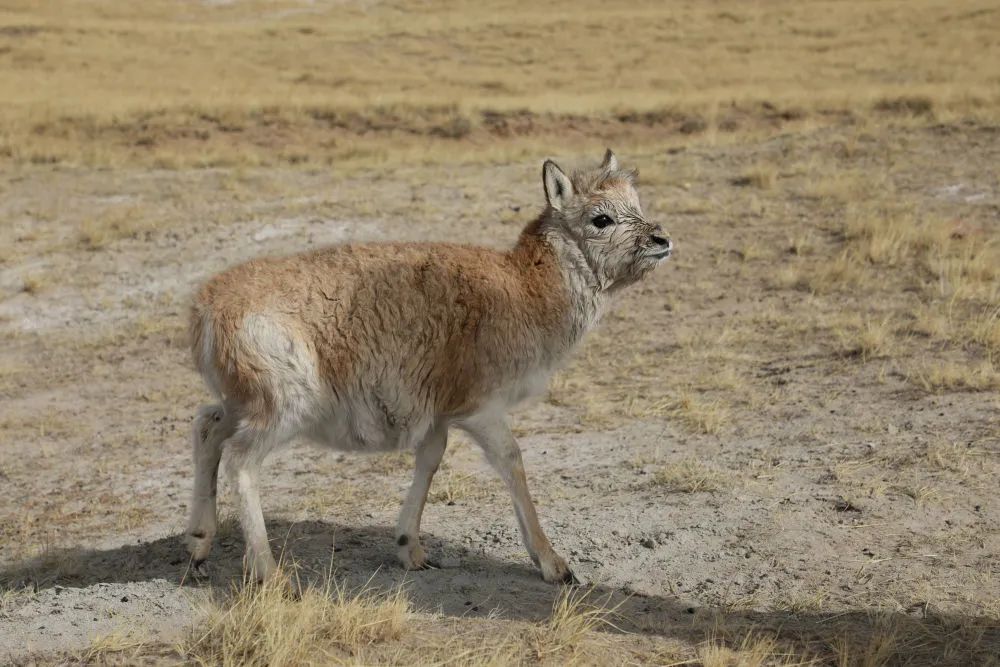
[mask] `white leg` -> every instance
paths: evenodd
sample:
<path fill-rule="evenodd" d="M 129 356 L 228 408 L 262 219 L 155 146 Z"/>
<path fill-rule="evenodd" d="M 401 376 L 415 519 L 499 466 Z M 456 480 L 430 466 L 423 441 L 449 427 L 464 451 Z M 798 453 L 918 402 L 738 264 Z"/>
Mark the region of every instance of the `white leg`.
<path fill-rule="evenodd" d="M 556 553 L 541 527 L 527 487 L 527 482 L 519 447 L 504 418 L 500 417 L 478 417 L 460 426 L 471 435 L 483 449 L 488 459 L 506 484 L 511 494 L 515 511 L 525 545 L 534 563 L 540 567 L 545 581 L 555 583 L 574 583 L 576 579 L 563 558 Z"/>
<path fill-rule="evenodd" d="M 240 522 L 246 544 L 245 564 L 249 578 L 262 582 L 276 572 L 277 566 L 270 548 L 262 511 L 259 492 L 259 476 L 263 460 L 271 448 L 274 435 L 241 427 L 225 445 L 230 454 L 227 463 L 227 470 L 238 497 Z"/>
<path fill-rule="evenodd" d="M 422 513 L 433 477 L 438 468 L 446 448 L 447 436 L 447 425 L 441 425 L 433 429 L 417 449 L 414 477 L 400 513 L 397 525 L 396 538 L 399 559 L 407 569 L 423 569 L 429 565 L 419 539 L 419 530 Z"/>
<path fill-rule="evenodd" d="M 217 517 L 216 502 L 218 469 L 222 452 L 222 442 L 232 435 L 234 428 L 232 420 L 220 404 L 201 408 L 193 424 L 192 434 L 194 469 L 194 481 L 187 532 L 187 544 L 197 570 L 208 556 L 217 527 Z"/>

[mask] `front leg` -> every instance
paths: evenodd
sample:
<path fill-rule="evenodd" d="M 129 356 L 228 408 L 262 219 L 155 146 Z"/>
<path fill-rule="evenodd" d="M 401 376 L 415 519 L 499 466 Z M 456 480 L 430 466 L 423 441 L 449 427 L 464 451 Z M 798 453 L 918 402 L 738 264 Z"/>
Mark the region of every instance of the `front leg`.
<path fill-rule="evenodd" d="M 430 565 L 419 539 L 419 530 L 422 513 L 433 477 L 439 466 L 446 448 L 447 436 L 447 425 L 443 424 L 435 426 L 417 448 L 414 477 L 398 519 L 396 538 L 399 559 L 407 569 L 422 569 Z"/>
<path fill-rule="evenodd" d="M 576 579 L 565 560 L 557 554 L 540 526 L 535 508 L 529 493 L 520 450 L 512 433 L 503 416 L 480 416 L 460 425 L 472 436 L 484 451 L 488 460 L 497 471 L 506 484 L 512 497 L 515 511 L 525 545 L 532 560 L 541 570 L 544 580 L 551 583 L 576 583 Z"/>

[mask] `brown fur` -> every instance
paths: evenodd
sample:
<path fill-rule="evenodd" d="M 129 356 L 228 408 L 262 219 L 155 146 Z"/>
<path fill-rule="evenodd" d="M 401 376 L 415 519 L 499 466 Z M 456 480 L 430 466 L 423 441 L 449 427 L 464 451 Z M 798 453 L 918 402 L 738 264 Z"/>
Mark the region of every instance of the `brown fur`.
<path fill-rule="evenodd" d="M 265 377 L 234 341 L 245 316 L 254 311 L 267 310 L 281 318 L 316 359 L 335 393 L 346 391 L 362 377 L 399 372 L 401 380 L 418 392 L 434 392 L 426 397 L 437 414 L 453 416 L 475 410 L 475 399 L 531 361 L 555 354 L 566 338 L 568 298 L 561 287 L 563 281 L 552 250 L 538 234 L 539 220 L 526 229 L 514 249 L 504 254 L 483 248 L 444 244 L 374 244 L 337 246 L 302 255 L 250 261 L 216 276 L 198 292 L 192 311 L 191 327 L 196 360 L 200 348 L 204 313 L 213 313 L 216 368 L 224 393 L 242 405 L 253 406 L 246 416 L 268 421 L 268 412 L 275 408 Z"/>

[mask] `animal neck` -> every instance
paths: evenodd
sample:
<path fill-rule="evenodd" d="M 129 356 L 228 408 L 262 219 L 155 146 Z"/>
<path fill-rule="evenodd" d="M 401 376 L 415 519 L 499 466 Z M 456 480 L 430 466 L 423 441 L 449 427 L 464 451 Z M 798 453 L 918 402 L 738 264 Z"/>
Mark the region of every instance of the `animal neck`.
<path fill-rule="evenodd" d="M 602 288 L 597 275 L 579 248 L 556 231 L 544 213 L 524 229 L 510 255 L 513 262 L 525 275 L 546 273 L 545 283 L 538 286 L 545 291 L 550 292 L 560 278 L 565 290 L 558 296 L 565 313 L 563 334 L 571 346 L 580 340 L 586 332 L 595 326 L 604 312 L 607 304 L 606 291 Z"/>

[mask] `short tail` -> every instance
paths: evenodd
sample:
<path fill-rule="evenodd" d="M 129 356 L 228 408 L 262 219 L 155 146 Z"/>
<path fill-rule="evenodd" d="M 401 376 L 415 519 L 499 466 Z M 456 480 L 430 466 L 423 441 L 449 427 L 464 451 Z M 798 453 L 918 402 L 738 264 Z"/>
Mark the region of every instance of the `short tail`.
<path fill-rule="evenodd" d="M 216 345 L 217 338 L 215 328 L 214 320 L 210 312 L 197 302 L 192 306 L 189 324 L 189 335 L 193 362 L 211 391 L 220 399 L 223 395 L 222 388 L 218 372 L 217 361 L 218 352 Z"/>

